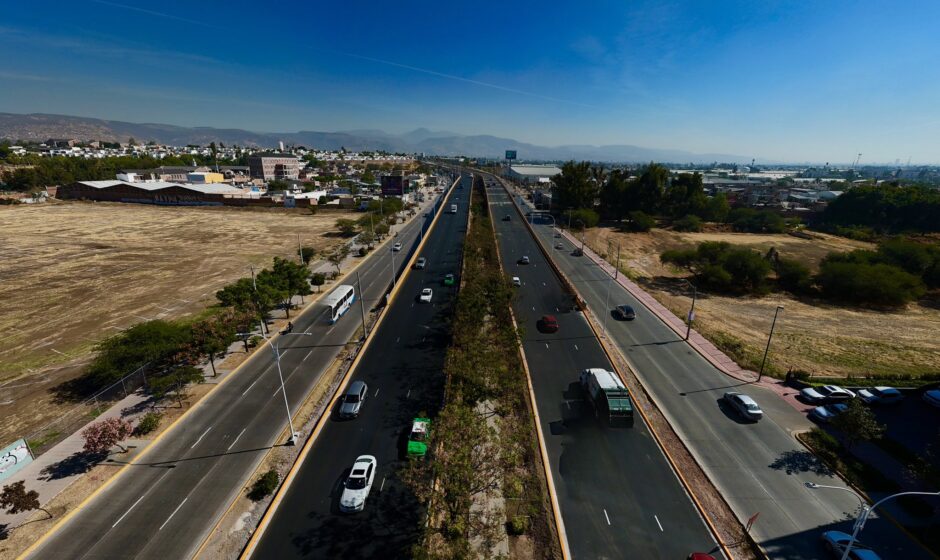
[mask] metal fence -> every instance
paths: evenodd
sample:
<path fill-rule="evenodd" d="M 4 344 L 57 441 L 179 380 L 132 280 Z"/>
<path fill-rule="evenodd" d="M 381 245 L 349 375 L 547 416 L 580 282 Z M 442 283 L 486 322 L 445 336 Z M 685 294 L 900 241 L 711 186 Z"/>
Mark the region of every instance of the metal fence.
<path fill-rule="evenodd" d="M 63 413 L 47 424 L 25 436 L 33 455 L 38 456 L 47 451 L 52 447 L 84 426 L 105 411 L 117 401 L 126 397 L 145 385 L 147 381 L 146 373 L 151 365 L 148 363 L 129 374 Z"/>

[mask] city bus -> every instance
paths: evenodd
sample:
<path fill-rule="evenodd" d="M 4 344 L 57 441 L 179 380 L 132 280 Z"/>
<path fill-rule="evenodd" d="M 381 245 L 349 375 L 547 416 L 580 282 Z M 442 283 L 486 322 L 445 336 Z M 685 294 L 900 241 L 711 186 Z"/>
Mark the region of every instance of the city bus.
<path fill-rule="evenodd" d="M 327 307 L 327 319 L 330 324 L 334 324 L 351 306 L 355 299 L 355 291 L 352 285 L 340 285 L 330 294 L 325 298 L 324 302 Z"/>

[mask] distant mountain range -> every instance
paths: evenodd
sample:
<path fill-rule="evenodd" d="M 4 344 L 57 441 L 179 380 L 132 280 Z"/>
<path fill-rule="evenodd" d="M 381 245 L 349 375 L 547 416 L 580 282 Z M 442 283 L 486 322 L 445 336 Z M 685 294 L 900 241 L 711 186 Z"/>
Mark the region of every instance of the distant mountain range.
<path fill-rule="evenodd" d="M 0 113 L 0 137 L 15 141 L 44 141 L 52 138 L 91 141 L 127 142 L 131 137 L 140 142 L 152 141 L 172 145 L 205 145 L 213 141 L 231 145 L 272 148 L 280 143 L 322 149 L 373 150 L 434 155 L 461 155 L 477 157 L 502 158 L 506 150 L 516 150 L 521 160 L 540 161 L 586 160 L 610 162 L 642 162 L 707 163 L 712 162 L 749 163 L 752 157 L 723 154 L 700 154 L 679 150 L 655 149 L 629 145 L 572 145 L 546 147 L 488 135 L 467 135 L 421 128 L 402 134 L 391 134 L 378 130 L 356 130 L 336 132 L 305 131 L 276 133 L 205 127 L 183 127 L 163 124 L 137 123 L 61 115 Z"/>

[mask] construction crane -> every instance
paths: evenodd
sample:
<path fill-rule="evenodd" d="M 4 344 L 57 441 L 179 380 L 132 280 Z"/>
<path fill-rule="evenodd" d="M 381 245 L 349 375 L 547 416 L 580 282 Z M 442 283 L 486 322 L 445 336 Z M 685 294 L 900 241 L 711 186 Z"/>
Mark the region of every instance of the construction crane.
<path fill-rule="evenodd" d="M 852 166 L 853 171 L 858 166 L 862 153 L 858 153 L 857 157 L 855 161 Z"/>

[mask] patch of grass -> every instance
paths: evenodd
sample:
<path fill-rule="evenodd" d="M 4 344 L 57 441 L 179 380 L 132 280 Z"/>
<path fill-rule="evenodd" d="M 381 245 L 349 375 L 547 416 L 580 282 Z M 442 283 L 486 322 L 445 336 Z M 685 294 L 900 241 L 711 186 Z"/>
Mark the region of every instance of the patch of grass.
<path fill-rule="evenodd" d="M 751 346 L 734 336 L 720 331 L 708 329 L 704 331 L 700 327 L 696 329 L 720 350 L 730 357 L 743 368 L 759 372 L 763 358 L 763 350 Z M 763 374 L 779 378 L 783 377 L 786 372 L 774 363 L 773 352 L 768 355 Z"/>
<path fill-rule="evenodd" d="M 248 498 L 254 501 L 260 501 L 275 491 L 279 482 L 279 475 L 274 469 L 270 469 L 259 477 L 252 486 L 248 493 Z"/>
<path fill-rule="evenodd" d="M 900 485 L 887 477 L 879 471 L 849 454 L 838 440 L 830 434 L 819 428 L 814 428 L 810 431 L 799 435 L 801 440 L 831 469 L 840 472 L 851 484 L 870 491 L 877 491 L 889 493 L 896 492 L 901 489 Z"/>
<path fill-rule="evenodd" d="M 38 449 L 50 442 L 53 441 L 61 435 L 61 432 L 57 430 L 52 430 L 36 438 L 27 440 L 27 443 L 31 449 Z"/>

